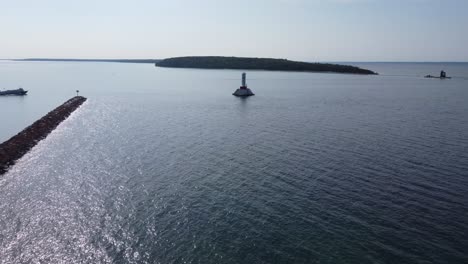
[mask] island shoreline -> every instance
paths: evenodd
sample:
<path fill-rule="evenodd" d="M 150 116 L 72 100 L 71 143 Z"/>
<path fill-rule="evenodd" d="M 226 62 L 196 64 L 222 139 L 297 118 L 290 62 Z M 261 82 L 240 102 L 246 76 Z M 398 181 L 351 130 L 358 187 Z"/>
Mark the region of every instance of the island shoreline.
<path fill-rule="evenodd" d="M 205 69 L 215 70 L 213 69 L 226 70 L 255 70 L 293 72 L 326 73 L 355 74 L 360 75 L 378 75 L 378 73 L 367 69 L 363 69 L 355 66 L 327 63 L 314 63 L 297 61 L 293 61 L 285 59 L 263 58 L 237 57 L 209 56 L 192 56 L 188 57 L 177 57 L 165 59 L 155 63 L 155 67 L 176 68 Z"/>

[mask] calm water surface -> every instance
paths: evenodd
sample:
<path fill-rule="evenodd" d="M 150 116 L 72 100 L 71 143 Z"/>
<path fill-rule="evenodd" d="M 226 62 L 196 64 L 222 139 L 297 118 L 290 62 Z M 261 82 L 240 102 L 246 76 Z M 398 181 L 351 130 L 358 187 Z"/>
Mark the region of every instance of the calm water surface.
<path fill-rule="evenodd" d="M 240 71 L 161 69 L 151 65 L 104 63 L 52 63 L 0 62 L 0 88 L 16 88 L 19 84 L 31 92 L 27 97 L 0 97 L 0 141 L 6 140 L 72 96 L 77 89 L 89 99 L 85 104 L 0 178 L 0 263 L 468 263 L 468 113 L 468 64 L 356 64 L 380 72 L 381 76 L 366 76 L 252 71 L 248 73 L 249 85 L 257 95 L 245 100 L 230 95 L 239 85 Z M 437 74 L 442 68 L 456 79 L 440 81 L 421 78 L 424 74 Z"/>

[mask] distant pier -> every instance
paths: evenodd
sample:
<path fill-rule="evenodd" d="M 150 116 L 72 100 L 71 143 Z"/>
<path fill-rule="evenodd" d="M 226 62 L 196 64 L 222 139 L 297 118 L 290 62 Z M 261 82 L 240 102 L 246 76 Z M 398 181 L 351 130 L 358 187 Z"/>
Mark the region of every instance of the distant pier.
<path fill-rule="evenodd" d="M 0 144 L 0 175 L 4 174 L 8 169 L 11 166 L 37 144 L 41 140 L 47 137 L 47 135 L 51 132 L 63 121 L 83 103 L 87 100 L 85 97 L 79 96 L 75 96 L 47 114 L 19 133 L 3 143 Z"/>

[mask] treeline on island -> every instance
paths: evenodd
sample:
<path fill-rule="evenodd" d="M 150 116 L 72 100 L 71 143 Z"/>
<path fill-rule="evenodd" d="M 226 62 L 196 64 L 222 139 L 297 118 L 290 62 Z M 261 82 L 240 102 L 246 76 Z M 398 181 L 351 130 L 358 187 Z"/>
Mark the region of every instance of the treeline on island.
<path fill-rule="evenodd" d="M 284 71 L 315 72 L 351 73 L 352 74 L 378 74 L 372 71 L 353 66 L 327 63 L 313 63 L 296 61 L 292 61 L 285 59 L 261 58 L 235 57 L 207 56 L 192 56 L 190 57 L 178 57 L 165 59 L 155 63 L 156 66 L 161 67 L 186 68 L 215 69 L 234 69 L 257 70 Z"/>

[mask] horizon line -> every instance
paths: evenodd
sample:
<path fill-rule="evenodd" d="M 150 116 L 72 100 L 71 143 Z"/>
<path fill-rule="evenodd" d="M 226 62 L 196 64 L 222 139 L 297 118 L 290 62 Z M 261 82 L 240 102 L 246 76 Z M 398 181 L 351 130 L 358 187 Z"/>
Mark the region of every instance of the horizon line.
<path fill-rule="evenodd" d="M 0 58 L 1 61 L 15 61 L 38 60 L 60 60 L 67 61 L 65 60 L 86 61 L 125 61 L 129 60 L 140 61 L 152 61 L 163 60 L 167 58 L 63 58 L 59 58 L 41 57 L 43 58 L 35 57 L 30 57 L 28 58 Z M 363 60 L 329 60 L 331 61 L 325 60 L 310 61 L 308 60 L 301 60 L 305 62 L 330 63 L 468 63 L 468 61 L 418 61 L 404 60 L 400 61 L 396 60 L 395 61 L 389 60 L 367 60 L 369 61 Z M 198 57 L 196 56 L 180 56 L 183 57 Z M 229 57 L 238 57 L 236 56 L 226 56 Z M 167 57 L 170 58 L 175 58 L 173 57 Z"/>

